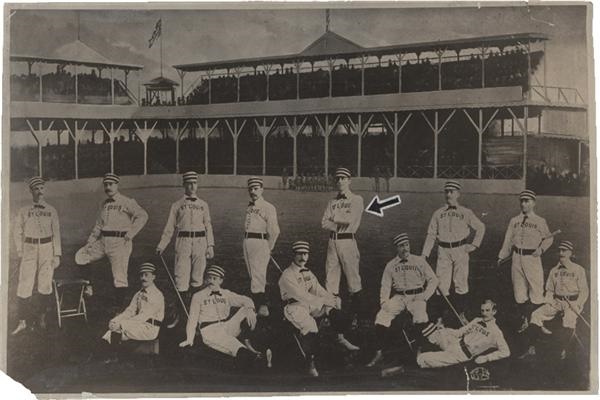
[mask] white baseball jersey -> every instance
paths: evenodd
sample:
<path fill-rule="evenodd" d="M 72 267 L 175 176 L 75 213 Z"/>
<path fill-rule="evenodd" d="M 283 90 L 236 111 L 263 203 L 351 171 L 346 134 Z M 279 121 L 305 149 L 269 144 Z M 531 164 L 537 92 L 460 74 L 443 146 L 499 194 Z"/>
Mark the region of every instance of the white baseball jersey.
<path fill-rule="evenodd" d="M 356 233 L 360 225 L 362 214 L 364 207 L 364 202 L 361 196 L 349 191 L 345 193 L 341 193 L 335 198 L 329 201 L 322 219 L 322 227 L 327 230 L 340 233 Z"/>
<path fill-rule="evenodd" d="M 246 212 L 245 225 L 245 232 L 258 233 L 266 233 L 269 247 L 272 251 L 280 232 L 277 219 L 277 213 L 275 207 L 270 203 L 260 197 L 254 202 L 251 201 L 248 205 Z"/>
<path fill-rule="evenodd" d="M 128 307 L 120 314 L 115 317 L 112 321 L 120 321 L 126 319 L 142 322 L 146 322 L 149 320 L 153 320 L 161 322 L 164 318 L 164 297 L 161 291 L 152 283 L 148 288 L 143 288 L 134 295 Z"/>
<path fill-rule="evenodd" d="M 485 356 L 487 362 L 504 358 L 510 356 L 510 351 L 502 332 L 496 323 L 494 318 L 488 321 L 483 321 L 483 318 L 477 317 L 468 324 L 456 330 L 449 330 L 453 333 L 460 339 L 462 339 L 470 353 L 475 357 L 491 349 L 496 349 L 496 351 L 490 353 Z"/>
<path fill-rule="evenodd" d="M 421 288 L 425 288 L 423 298 L 428 299 L 433 294 L 437 286 L 438 279 L 427 261 L 420 257 L 410 254 L 406 259 L 402 259 L 398 256 L 387 263 L 383 273 L 380 292 L 380 304 L 382 304 L 393 296 L 392 289 L 396 291 L 403 291 Z"/>
<path fill-rule="evenodd" d="M 111 231 L 126 232 L 129 237 L 133 239 L 146 223 L 148 219 L 148 214 L 135 200 L 118 193 L 112 199 L 108 198 L 102 204 L 94 227 L 88 240 L 89 241 L 99 238 L 102 231 Z"/>
<path fill-rule="evenodd" d="M 512 252 L 512 247 L 514 246 L 520 249 L 526 249 L 533 250 L 540 247 L 544 253 L 550 247 L 553 242 L 553 237 L 550 236 L 550 232 L 545 219 L 532 212 L 527 215 L 522 213 L 512 218 L 509 223 L 505 236 L 503 244 L 498 256 L 501 259 L 508 257 Z"/>
<path fill-rule="evenodd" d="M 199 323 L 226 321 L 230 316 L 231 307 L 241 307 L 254 309 L 254 302 L 248 297 L 239 295 L 229 290 L 221 288 L 215 289 L 209 286 L 194 294 L 192 298 L 190 309 L 189 324 L 194 327 Z"/>
<path fill-rule="evenodd" d="M 560 263 L 550 270 L 546 284 L 546 302 L 553 303 L 554 295 L 561 296 L 578 296 L 576 300 L 572 301 L 572 305 L 577 305 L 580 309 L 585 303 L 589 296 L 589 290 L 585 271 L 583 267 L 569 260 L 563 264 Z"/>
<path fill-rule="evenodd" d="M 458 242 L 468 237 L 472 228 L 475 232 L 475 236 L 472 244 L 479 248 L 485 232 L 485 226 L 475 215 L 471 210 L 460 205 L 454 206 L 445 205 L 435 211 L 432 217 L 428 228 L 427 235 L 423 249 L 422 254 L 429 257 L 436 239 L 441 242 L 445 242 L 449 243 Z"/>
<path fill-rule="evenodd" d="M 325 290 L 318 281 L 316 277 L 309 269 L 300 267 L 296 263 L 292 263 L 289 267 L 284 270 L 278 282 L 280 287 L 281 297 L 284 302 L 288 300 L 295 300 L 299 303 L 307 305 L 311 309 L 321 309 L 328 299 L 332 299 L 334 296 Z"/>
<path fill-rule="evenodd" d="M 52 245 L 54 252 L 54 256 L 61 256 L 61 243 L 60 228 L 58 214 L 55 208 L 43 200 L 38 203 L 34 203 L 23 207 L 18 210 L 13 232 L 17 252 L 22 252 L 24 242 L 26 238 L 35 239 L 42 239 L 51 238 Z"/>
<path fill-rule="evenodd" d="M 158 248 L 163 249 L 168 245 L 174 232 L 186 231 L 191 232 L 205 231 L 208 246 L 214 246 L 214 239 L 209 209 L 208 204 L 203 200 L 195 196 L 184 196 L 176 202 L 172 204 L 167 222 L 164 229 Z"/>

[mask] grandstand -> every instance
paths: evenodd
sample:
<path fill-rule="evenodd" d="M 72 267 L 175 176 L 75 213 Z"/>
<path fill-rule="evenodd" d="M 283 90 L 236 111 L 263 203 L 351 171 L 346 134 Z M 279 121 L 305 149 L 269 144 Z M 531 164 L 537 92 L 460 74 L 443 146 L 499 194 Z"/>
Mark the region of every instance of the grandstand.
<path fill-rule="evenodd" d="M 437 188 L 436 179 L 455 178 L 465 179 L 468 190 L 482 191 L 493 181 L 498 192 L 516 192 L 527 183 L 528 170 L 536 171 L 550 159 L 569 159 L 567 174 L 585 175 L 587 150 L 586 102 L 575 88 L 552 86 L 546 80 L 546 34 L 524 33 L 365 48 L 327 29 L 321 37 L 296 54 L 173 65 L 180 78 L 180 84 L 162 77 L 146 83 L 146 98 L 140 101 L 127 86 L 127 75 L 142 66 L 113 63 L 79 40 L 62 47 L 49 57 L 11 55 L 11 65 L 27 63 L 28 74 L 11 73 L 11 131 L 16 135 L 30 133 L 38 146 L 14 148 L 11 163 L 12 180 L 18 181 L 37 172 L 49 179 L 76 179 L 98 176 L 109 170 L 122 175 L 170 174 L 193 168 L 206 175 L 207 182 L 219 182 L 211 176 L 254 174 L 280 176 L 284 168 L 293 176 L 310 174 L 327 175 L 338 165 L 350 167 L 360 188 L 379 172 L 391 176 L 391 188 L 427 190 L 427 181 Z M 560 132 L 545 122 L 547 114 L 575 122 Z M 574 146 L 553 146 L 557 134 Z M 56 68 L 56 72 L 42 74 L 42 66 Z M 115 79 L 115 71 L 124 72 L 124 80 Z M 77 70 L 84 67 L 92 70 L 88 75 Z M 195 78 L 187 86 L 185 76 Z"/>

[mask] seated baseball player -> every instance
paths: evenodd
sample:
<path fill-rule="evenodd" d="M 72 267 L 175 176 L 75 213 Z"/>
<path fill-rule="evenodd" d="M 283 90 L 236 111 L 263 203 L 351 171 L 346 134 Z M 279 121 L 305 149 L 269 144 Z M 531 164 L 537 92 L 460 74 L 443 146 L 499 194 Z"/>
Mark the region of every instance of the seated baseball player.
<path fill-rule="evenodd" d="M 485 300 L 481 306 L 481 316 L 474 319 L 469 323 L 459 329 L 443 328 L 439 325 L 429 324 L 423 331 L 423 336 L 427 338 L 429 342 L 439 347 L 441 351 L 418 353 L 417 358 L 417 364 L 422 368 L 439 368 L 458 364 L 473 360 L 477 365 L 505 358 L 510 355 L 510 350 L 502 332 L 495 322 L 496 304 L 491 300 Z"/>
<path fill-rule="evenodd" d="M 298 241 L 293 244 L 294 260 L 290 266 L 284 270 L 279 280 L 279 285 L 282 299 L 284 303 L 284 316 L 301 334 L 299 341 L 308 363 L 308 371 L 311 376 L 318 376 L 318 372 L 315 366 L 314 353 L 315 342 L 318 329 L 315 318 L 328 316 L 332 327 L 337 334 L 337 342 L 352 352 L 360 349 L 345 338 L 344 333 L 351 325 L 351 318 L 341 310 L 341 300 L 324 289 L 319 283 L 316 277 L 306 266 L 309 256 L 309 243 L 304 241 Z"/>
<path fill-rule="evenodd" d="M 207 286 L 193 295 L 191 302 L 189 317 L 186 328 L 186 340 L 180 343 L 180 347 L 193 346 L 197 326 L 199 325 L 201 337 L 205 345 L 217 351 L 236 358 L 240 366 L 249 366 L 259 357 L 239 340 L 243 327 L 244 322 L 251 330 L 255 329 L 257 318 L 254 302 L 248 297 L 237 294 L 221 287 L 225 277 L 225 270 L 219 266 L 213 265 L 207 268 L 205 281 Z M 232 307 L 239 308 L 234 314 L 230 313 Z"/>
<path fill-rule="evenodd" d="M 546 284 L 545 304 L 535 310 L 531 316 L 531 323 L 526 331 L 526 337 L 530 344 L 540 337 L 539 332 L 549 335 L 553 333 L 544 326 L 544 322 L 554 319 L 559 313 L 562 317 L 562 323 L 563 329 L 557 332 L 558 339 L 561 351 L 560 356 L 563 360 L 566 356 L 566 346 L 575 329 L 577 320 L 589 295 L 585 269 L 572 261 L 573 245 L 570 241 L 562 241 L 559 246 L 559 262 L 549 273 Z M 535 355 L 535 346 L 531 344 L 526 353 L 518 358 L 524 358 L 531 355 Z"/>
<path fill-rule="evenodd" d="M 120 314 L 119 314 L 109 321 L 109 329 L 103 337 L 110 344 L 117 345 L 124 341 L 130 340 L 145 341 L 153 340 L 157 338 L 159 333 L 159 328 L 164 317 L 164 297 L 160 290 L 155 286 L 154 281 L 156 277 L 156 269 L 154 265 L 150 263 L 144 263 L 139 268 L 140 279 L 142 288 L 134 295 L 128 307 Z"/>
<path fill-rule="evenodd" d="M 381 308 L 377 315 L 375 320 L 376 342 L 378 346 L 374 357 L 367 367 L 372 367 L 379 363 L 383 358 L 382 350 L 387 341 L 388 330 L 393 320 L 406 309 L 412 316 L 413 324 L 413 331 L 410 336 L 419 337 L 421 331 L 429 320 L 426 309 L 428 299 L 432 296 L 438 285 L 438 279 L 430 266 L 424 258 L 410 254 L 410 243 L 407 233 L 402 233 L 393 238 L 393 242 L 397 250 L 397 256 L 387 263 L 383 273 L 380 292 L 380 300 Z"/>

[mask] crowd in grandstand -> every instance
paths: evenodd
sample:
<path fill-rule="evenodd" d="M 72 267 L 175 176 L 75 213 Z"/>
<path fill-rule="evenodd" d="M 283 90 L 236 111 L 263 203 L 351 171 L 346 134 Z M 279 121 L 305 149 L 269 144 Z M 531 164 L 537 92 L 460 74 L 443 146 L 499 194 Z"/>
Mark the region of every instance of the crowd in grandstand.
<path fill-rule="evenodd" d="M 559 170 L 555 167 L 542 163 L 534 167 L 528 169 L 528 185 L 539 194 L 550 195 L 558 195 L 585 196 L 589 195 L 589 174 L 585 165 L 579 174 L 568 169 Z"/>

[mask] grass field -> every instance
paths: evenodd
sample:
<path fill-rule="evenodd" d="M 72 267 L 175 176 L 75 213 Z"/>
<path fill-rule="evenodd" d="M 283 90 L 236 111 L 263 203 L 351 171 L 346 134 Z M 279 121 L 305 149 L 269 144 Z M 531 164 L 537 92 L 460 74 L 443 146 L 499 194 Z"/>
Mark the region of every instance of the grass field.
<path fill-rule="evenodd" d="M 385 379 L 359 365 L 371 356 L 373 340 L 370 331 L 357 334 L 364 350 L 354 362 L 356 366 L 350 369 L 331 363 L 324 367 L 322 378 L 310 381 L 288 368 L 278 368 L 269 372 L 244 374 L 231 372 L 225 359 L 222 369 L 216 364 L 196 361 L 148 364 L 147 360 L 134 360 L 108 369 L 89 357 L 91 350 L 97 348 L 97 340 L 105 331 L 108 317 L 104 301 L 110 296 L 111 278 L 107 260 L 93 265 L 97 294 L 89 302 L 90 322 L 71 320 L 60 331 L 56 327 L 43 334 L 35 332 L 16 338 L 8 338 L 8 373 L 36 392 L 76 392 L 82 390 L 100 392 L 162 391 L 183 392 L 248 391 L 292 391 L 437 390 L 464 390 L 464 377 L 450 372 L 441 380 L 438 372 L 411 370 L 401 378 Z M 408 232 L 414 253 L 420 253 L 430 215 L 444 202 L 441 194 L 401 193 L 402 205 L 385 211 L 384 219 L 365 213 L 358 234 L 363 282 L 374 318 L 381 274 L 385 263 L 396 254 L 390 240 L 397 233 Z M 519 213 L 517 196 L 505 195 L 465 194 L 461 203 L 474 210 L 486 225 L 486 233 L 481 249 L 473 254 L 471 266 L 471 291 L 474 303 L 484 297 L 494 298 L 500 305 L 499 323 L 506 331 L 513 330 L 510 266 L 506 265 L 500 270 L 491 267 L 496 258 L 509 218 Z M 319 278 L 323 279 L 327 233 L 320 228 L 322 213 L 332 193 L 317 193 L 265 190 L 265 198 L 277 207 L 281 234 L 273 254 L 283 268 L 291 262 L 290 245 L 295 240 L 308 240 L 311 244 L 310 266 Z M 198 193 L 210 205 L 216 244 L 214 262 L 226 268 L 228 275 L 225 286 L 233 290 L 245 292 L 249 284 L 242 252 L 243 221 L 247 198 L 246 190 L 203 188 Z M 46 199 L 57 209 L 61 219 L 63 247 L 63 264 L 56 272 L 57 276 L 78 274 L 73 260 L 76 250 L 85 243 L 94 222 L 98 206 L 104 195 L 99 192 Z M 181 188 L 156 187 L 127 190 L 123 193 L 134 198 L 150 215 L 148 223 L 135 239 L 130 266 L 130 286 L 137 289 L 136 266 L 148 260 L 160 265 L 153 253 L 166 221 L 170 204 L 182 195 Z M 551 231 L 563 230 L 556 240 L 569 239 L 576 244 L 577 261 L 589 271 L 590 259 L 589 198 L 539 197 L 537 212 L 547 219 Z M 557 373 L 562 365 L 548 365 L 548 359 L 541 357 L 533 365 L 509 359 L 509 376 L 499 385 L 498 389 L 587 389 L 587 360 L 580 358 L 571 359 L 570 374 Z M 16 324 L 15 316 L 17 264 L 12 243 L 9 288 L 9 330 Z M 164 292 L 168 302 L 175 302 L 174 294 L 164 271 L 159 270 L 158 285 Z M 542 258 L 546 272 L 557 262 L 557 251 L 555 246 Z M 517 352 L 518 343 L 512 334 L 506 333 L 513 352 Z M 269 270 L 269 281 L 275 283 L 279 273 L 274 267 Z M 11 202 L 11 218 L 23 203 Z M 374 192 L 360 192 L 367 205 Z M 167 261 L 172 264 L 172 245 L 167 250 Z M 519 371 L 526 371 L 532 377 L 525 380 Z M 587 343 L 589 333 L 581 336 Z M 589 316 L 589 304 L 584 312 Z"/>

